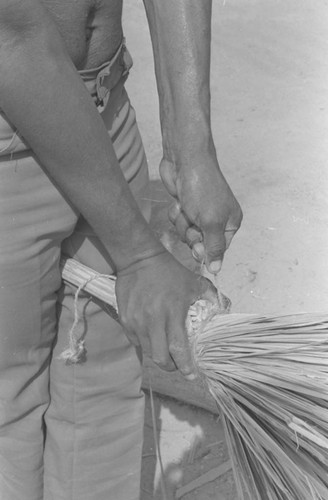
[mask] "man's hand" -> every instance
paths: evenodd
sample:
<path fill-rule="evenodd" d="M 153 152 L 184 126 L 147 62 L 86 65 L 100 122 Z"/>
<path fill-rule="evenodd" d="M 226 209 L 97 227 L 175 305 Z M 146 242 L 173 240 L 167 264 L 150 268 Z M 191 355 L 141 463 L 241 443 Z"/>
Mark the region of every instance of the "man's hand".
<path fill-rule="evenodd" d="M 116 292 L 120 320 L 126 330 L 128 338 L 135 344 L 140 344 L 144 352 L 150 356 L 154 362 L 164 369 L 170 371 L 177 369 L 186 377 L 192 379 L 195 375 L 195 368 L 192 361 L 185 323 L 190 305 L 200 298 L 206 299 L 213 303 L 217 303 L 217 296 L 215 288 L 207 279 L 196 275 L 185 268 L 172 257 L 168 252 L 164 251 L 158 255 L 142 260 L 117 273 Z"/>
<path fill-rule="evenodd" d="M 170 214 L 171 219 L 176 226 L 181 238 L 189 244 L 198 260 L 205 262 L 210 272 L 218 272 L 224 253 L 241 222 L 242 214 L 240 207 L 223 176 L 218 165 L 211 130 L 210 72 L 211 24 L 212 0 L 144 0 L 148 18 L 154 54 L 154 60 L 159 100 L 164 159 L 160 168 L 162 179 L 170 194 L 176 198 L 176 203 Z"/>
<path fill-rule="evenodd" d="M 160 172 L 162 180 L 167 190 L 176 200 L 169 211 L 169 218 L 176 228 L 180 238 L 190 246 L 196 259 L 205 263 L 210 272 L 216 273 L 220 270 L 225 250 L 228 248 L 234 235 L 239 228 L 242 220 L 242 211 L 214 158 L 210 158 L 204 161 L 180 167 L 178 171 L 173 163 L 163 159 L 160 166 Z"/>

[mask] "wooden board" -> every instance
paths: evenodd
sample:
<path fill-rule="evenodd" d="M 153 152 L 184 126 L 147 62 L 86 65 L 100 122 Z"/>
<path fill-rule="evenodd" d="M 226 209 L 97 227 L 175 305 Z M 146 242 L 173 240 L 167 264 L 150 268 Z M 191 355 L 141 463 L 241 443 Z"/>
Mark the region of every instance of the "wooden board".
<path fill-rule="evenodd" d="M 142 385 L 144 389 L 149 390 L 149 382 L 150 380 L 152 390 L 156 393 L 176 399 L 178 401 L 199 407 L 215 414 L 219 414 L 218 408 L 214 400 L 204 385 L 201 380 L 189 381 L 184 378 L 178 371 L 174 372 L 166 372 L 155 365 L 149 358 L 145 358 L 144 363 L 143 383 Z"/>

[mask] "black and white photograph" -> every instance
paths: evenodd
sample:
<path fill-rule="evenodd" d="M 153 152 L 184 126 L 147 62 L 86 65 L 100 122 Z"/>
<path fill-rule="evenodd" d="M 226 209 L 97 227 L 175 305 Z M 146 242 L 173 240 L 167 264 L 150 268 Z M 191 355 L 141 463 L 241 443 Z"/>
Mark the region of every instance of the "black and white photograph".
<path fill-rule="evenodd" d="M 0 500 L 328 500 L 328 0 L 0 0 Z"/>

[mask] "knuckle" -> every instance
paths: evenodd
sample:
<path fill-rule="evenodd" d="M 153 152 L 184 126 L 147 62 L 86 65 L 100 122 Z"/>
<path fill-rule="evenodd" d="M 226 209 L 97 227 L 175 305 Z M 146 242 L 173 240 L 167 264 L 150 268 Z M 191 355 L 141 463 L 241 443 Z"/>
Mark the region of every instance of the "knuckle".
<path fill-rule="evenodd" d="M 178 345 L 174 342 L 169 342 L 169 351 L 175 362 L 180 361 L 184 356 L 184 350 L 182 346 L 180 345 Z"/>
<path fill-rule="evenodd" d="M 208 254 L 213 255 L 218 255 L 221 253 L 223 254 L 225 250 L 226 246 L 225 241 L 225 237 L 224 232 L 220 230 L 220 231 L 211 234 L 205 241 L 205 247 L 207 251 Z"/>
<path fill-rule="evenodd" d="M 164 368 L 166 366 L 167 362 L 163 357 L 157 355 L 152 357 L 152 361 L 158 366 L 162 368 Z"/>
<path fill-rule="evenodd" d="M 212 247 L 207 249 L 207 259 L 211 261 L 215 260 L 216 261 L 222 261 L 223 259 L 226 248 L 226 245 L 223 246 Z"/>
<path fill-rule="evenodd" d="M 224 252 L 225 250 L 225 240 L 224 233 L 223 233 L 221 238 L 221 234 L 219 239 L 220 240 L 218 240 L 207 245 L 207 249 L 209 253 L 217 253 Z"/>
<path fill-rule="evenodd" d="M 189 365 L 184 365 L 186 366 L 179 367 L 179 370 L 183 376 L 187 377 L 193 374 L 195 371 L 192 365 L 190 363 L 190 367 Z"/>
<path fill-rule="evenodd" d="M 200 231 L 193 227 L 188 227 L 186 231 L 186 240 L 187 240 L 189 244 L 194 245 L 202 241 L 202 235 Z"/>
<path fill-rule="evenodd" d="M 190 357 L 188 354 L 189 353 L 189 349 L 183 346 L 169 343 L 169 351 L 176 365 L 182 374 L 188 374 L 192 372 L 192 369 Z"/>
<path fill-rule="evenodd" d="M 163 370 L 168 371 L 172 371 L 176 370 L 176 368 L 174 364 L 171 360 L 157 357 L 152 359 L 154 360 L 153 361 L 157 366 Z"/>

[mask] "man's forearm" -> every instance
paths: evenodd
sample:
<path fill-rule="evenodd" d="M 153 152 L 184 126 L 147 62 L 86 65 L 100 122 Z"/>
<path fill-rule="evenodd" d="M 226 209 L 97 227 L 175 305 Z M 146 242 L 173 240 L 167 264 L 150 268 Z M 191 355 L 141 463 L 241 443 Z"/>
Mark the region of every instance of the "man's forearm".
<path fill-rule="evenodd" d="M 160 102 L 160 110 L 163 139 L 164 155 L 178 165 L 182 161 L 187 161 L 194 156 L 195 151 L 208 150 L 213 148 L 210 124 L 210 91 L 209 82 L 210 60 L 211 16 L 211 0 L 144 0 L 150 28 L 154 53 L 156 75 Z"/>
<path fill-rule="evenodd" d="M 121 171 L 110 140 L 101 118 L 68 56 L 59 34 L 45 10 L 41 9 L 37 16 L 31 16 L 29 32 L 16 33 L 15 28 L 3 30 L 2 47 L 0 53 L 0 106 L 28 143 L 49 175 L 68 199 L 86 218 L 100 238 L 108 251 L 113 262 L 118 269 L 124 268 L 140 258 L 162 252 L 163 248 L 152 233 L 148 225 L 142 216 Z"/>

